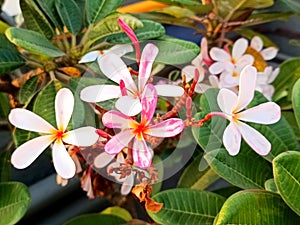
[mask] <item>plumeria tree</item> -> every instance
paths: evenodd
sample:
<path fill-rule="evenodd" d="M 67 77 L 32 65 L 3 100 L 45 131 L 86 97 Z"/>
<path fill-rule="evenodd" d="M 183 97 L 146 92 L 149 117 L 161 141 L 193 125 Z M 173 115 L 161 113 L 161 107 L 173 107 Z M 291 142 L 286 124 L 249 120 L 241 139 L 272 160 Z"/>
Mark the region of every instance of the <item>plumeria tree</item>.
<path fill-rule="evenodd" d="M 8 89 L 10 100 L 3 93 L 3 112 L 11 127 L 16 148 L 1 156 L 3 165 L 23 169 L 30 166 L 44 151 L 51 152 L 51 159 L 57 175 L 57 183 L 63 186 L 68 185 L 68 180 L 76 176 L 80 179 L 82 188 L 90 199 L 104 197 L 116 205 L 101 213 L 84 215 L 67 221 L 68 225 L 101 223 L 112 224 L 234 224 L 300 224 L 300 207 L 298 199 L 300 176 L 298 169 L 299 155 L 300 87 L 298 73 L 290 71 L 298 65 L 294 60 L 284 62 L 279 69 L 269 65 L 267 61 L 276 58 L 278 47 L 265 45 L 261 35 L 252 33 L 250 38 L 246 36 L 230 39 L 225 34 L 240 25 L 239 33 L 244 35 L 243 26 L 265 22 L 271 16 L 262 14 L 249 16 L 254 10 L 272 5 L 273 1 L 244 1 L 238 2 L 205 1 L 201 4 L 195 1 L 162 1 L 157 12 L 138 16 L 173 20 L 172 15 L 183 20 L 176 23 L 186 25 L 195 22 L 203 22 L 205 29 L 193 27 L 203 33 L 199 50 L 196 44 L 164 36 L 164 28 L 158 23 L 141 19 L 115 11 L 122 2 L 96 1 L 85 1 L 85 16 L 78 17 L 82 1 L 21 1 L 22 11 L 35 12 L 36 18 L 24 13 L 25 22 L 31 30 L 13 27 L 6 29 L 3 41 L 2 61 L 8 60 L 7 65 L 0 67 L 4 74 L 26 63 L 35 69 L 22 76 L 26 81 L 17 78 Z M 5 224 L 14 224 L 21 218 L 29 204 L 29 196 L 25 186 L 21 183 L 5 182 L 0 185 L 1 193 L 7 194 L 4 201 L 8 206 L 17 203 L 10 214 L 4 215 L 6 205 L 0 205 L 0 213 L 5 219 Z M 140 202 L 148 219 L 135 218 L 130 214 L 134 209 L 126 207 L 121 198 L 129 201 L 131 195 Z M 173 189 L 165 190 L 163 182 L 180 171 L 180 177 Z M 166 72 L 164 64 L 178 65 Z M 21 81 L 18 99 L 14 93 Z M 211 188 L 220 181 L 226 183 L 220 187 Z M 283 18 L 291 13 L 277 14 Z M 57 32 L 49 32 L 53 27 L 57 28 Z M 16 189 L 21 195 L 13 194 Z M 201 18 L 198 13 L 207 15 Z M 20 52 L 13 44 L 19 46 Z M 16 211 L 20 214 L 12 216 Z"/>

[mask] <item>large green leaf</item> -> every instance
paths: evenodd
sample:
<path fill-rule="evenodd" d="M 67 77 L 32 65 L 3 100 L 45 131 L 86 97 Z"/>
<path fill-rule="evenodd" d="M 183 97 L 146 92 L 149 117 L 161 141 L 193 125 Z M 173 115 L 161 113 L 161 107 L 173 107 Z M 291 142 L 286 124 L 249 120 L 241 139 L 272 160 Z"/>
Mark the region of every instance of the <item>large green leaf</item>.
<path fill-rule="evenodd" d="M 4 22 L 0 20 L 0 33 L 4 33 L 7 28 L 9 28 L 9 25 Z"/>
<path fill-rule="evenodd" d="M 295 84 L 292 90 L 292 102 L 293 108 L 295 115 L 296 120 L 298 125 L 299 130 L 300 128 L 300 77 Z"/>
<path fill-rule="evenodd" d="M 228 181 L 232 184 L 241 188 L 246 189 L 253 188 L 260 189 L 264 189 L 264 185 L 265 181 L 272 177 L 272 170 L 270 164 L 260 156 L 253 151 L 249 146 L 242 142 L 241 150 L 238 155 L 234 156 L 229 155 L 226 149 L 222 148 L 211 151 L 205 154 L 205 158 L 218 175 Z"/>
<path fill-rule="evenodd" d="M 37 133 L 24 130 L 16 128 L 13 132 L 13 138 L 15 146 L 17 147 L 26 142 L 29 140 L 30 140 L 38 136 L 38 134 Z"/>
<path fill-rule="evenodd" d="M 264 23 L 273 22 L 271 21 L 279 20 L 288 21 L 286 20 L 290 19 L 288 18 L 294 14 L 291 12 L 268 12 L 266 13 L 255 13 L 251 14 L 247 20 L 242 26 L 243 27 L 257 25 Z"/>
<path fill-rule="evenodd" d="M 27 29 L 33 30 L 38 32 L 42 34 L 49 39 L 51 39 L 54 33 L 54 30 L 49 22 L 43 13 L 39 8 L 35 2 L 34 0 L 20 0 L 20 5 L 24 19 Z"/>
<path fill-rule="evenodd" d="M 94 24 L 98 22 L 116 9 L 122 4 L 123 0 L 117 0 L 113 1 L 105 0 L 87 0 L 85 5 L 85 9 L 88 22 Z"/>
<path fill-rule="evenodd" d="M 153 196 L 153 200 L 163 203 L 163 207 L 158 213 L 154 213 L 148 210 L 148 213 L 152 219 L 156 222 L 160 224 L 169 225 L 180 225 L 184 224 L 203 225 L 211 225 L 216 215 L 217 215 L 225 200 L 225 198 L 213 193 L 204 191 L 187 189 L 173 189 L 161 192 Z"/>
<path fill-rule="evenodd" d="M 34 53 L 48 56 L 53 57 L 58 57 L 64 55 L 65 53 L 61 51 L 48 40 L 41 34 L 37 32 L 20 28 L 12 27 L 11 27 L 7 29 L 5 33 L 7 37 L 10 41 L 16 45 L 21 47 L 30 52 Z"/>
<path fill-rule="evenodd" d="M 7 49 L 0 49 L 0 75 L 4 73 L 9 72 L 22 66 L 25 65 L 26 61 L 25 60 L 18 52 L 9 50 Z"/>
<path fill-rule="evenodd" d="M 279 196 L 275 193 L 258 190 L 248 190 L 246 191 L 241 191 L 233 195 L 227 199 L 220 211 L 218 217 L 214 220 L 214 225 L 276 225 L 282 224 L 291 225 L 295 225 L 300 224 L 300 218 L 293 211 L 289 209 Z"/>
<path fill-rule="evenodd" d="M 0 49 L 5 49 L 13 51 L 18 52 L 17 47 L 12 43 L 11 43 L 5 35 L 6 34 L 0 34 Z"/>
<path fill-rule="evenodd" d="M 82 25 L 82 15 L 81 10 L 78 6 L 74 0 L 67 0 L 69 1 L 61 0 L 55 0 L 55 6 L 60 18 L 63 23 L 67 28 L 70 33 L 74 34 L 78 33 L 81 29 Z"/>
<path fill-rule="evenodd" d="M 84 225 L 101 224 L 118 225 L 122 225 L 126 223 L 126 220 L 125 220 L 120 217 L 114 215 L 110 215 L 94 213 L 95 214 L 88 214 L 79 216 L 72 219 L 63 224 L 64 225 Z"/>
<path fill-rule="evenodd" d="M 284 116 L 284 117 L 287 121 L 293 130 L 295 134 L 298 141 L 300 140 L 300 130 L 297 122 L 295 117 L 295 113 L 292 111 L 282 111 L 282 116 Z"/>
<path fill-rule="evenodd" d="M 280 0 L 278 1 L 282 2 L 288 7 L 292 10 L 298 13 L 300 13 L 300 2 L 297 0 Z"/>
<path fill-rule="evenodd" d="M 34 76 L 32 77 L 24 83 L 24 85 L 20 88 L 19 93 L 19 101 L 21 104 L 25 104 L 25 105 L 29 103 L 32 98 L 36 93 L 37 92 L 38 82 L 39 76 Z"/>
<path fill-rule="evenodd" d="M 279 192 L 282 197 L 287 204 L 300 216 L 300 171 L 299 167 L 300 157 L 300 152 L 290 151 L 292 152 L 286 152 L 279 155 L 273 160 L 273 165 L 274 179 Z"/>
<path fill-rule="evenodd" d="M 132 217 L 130 213 L 125 209 L 118 206 L 111 206 L 113 207 L 109 207 L 102 211 L 101 210 L 101 214 L 109 215 L 113 215 L 121 218 L 125 220 L 126 221 L 128 221 L 132 219 Z"/>
<path fill-rule="evenodd" d="M 10 180 L 11 176 L 11 164 L 10 162 L 11 152 L 7 150 L 0 152 L 0 183 L 2 182 L 6 182 Z"/>
<path fill-rule="evenodd" d="M 6 93 L 0 92 L 0 104 L 1 102 L 0 109 L 0 119 L 7 119 L 8 115 L 10 111 L 10 107 L 11 108 L 8 96 Z"/>
<path fill-rule="evenodd" d="M 196 1 L 192 0 L 156 0 L 157 2 L 161 2 L 169 5 L 184 6 L 191 6 L 191 7 L 200 5 L 200 3 Z"/>
<path fill-rule="evenodd" d="M 1 216 L 0 224 L 3 225 L 11 225 L 15 224 L 23 217 L 29 206 L 30 202 L 30 195 L 28 189 L 24 184 L 17 182 L 3 182 L 5 183 L 0 183 L 0 218 Z"/>

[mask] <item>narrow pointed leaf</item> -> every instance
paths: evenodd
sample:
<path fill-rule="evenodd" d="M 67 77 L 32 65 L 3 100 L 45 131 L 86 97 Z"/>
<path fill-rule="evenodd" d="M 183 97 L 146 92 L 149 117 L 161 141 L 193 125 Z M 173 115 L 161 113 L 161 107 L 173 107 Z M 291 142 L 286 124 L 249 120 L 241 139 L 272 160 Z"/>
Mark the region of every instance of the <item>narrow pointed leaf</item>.
<path fill-rule="evenodd" d="M 126 220 L 125 220 L 120 217 L 113 215 L 108 215 L 97 213 L 93 213 L 95 214 L 87 214 L 75 217 L 76 218 L 71 219 L 63 224 L 64 225 L 88 225 L 95 224 L 95 221 L 97 221 L 97 224 L 102 224 L 117 225 L 121 225 L 126 223 Z"/>
<path fill-rule="evenodd" d="M 7 119 L 11 108 L 9 100 L 8 94 L 1 92 L 0 93 L 0 100 L 1 104 L 0 111 L 0 118 L 3 119 Z"/>
<path fill-rule="evenodd" d="M 34 76 L 25 82 L 25 84 L 20 88 L 19 93 L 19 100 L 21 104 L 28 104 L 34 95 L 36 94 L 38 85 L 38 80 L 39 76 Z"/>
<path fill-rule="evenodd" d="M 300 77 L 295 84 L 292 91 L 292 102 L 294 113 L 298 126 L 299 130 L 300 128 Z"/>
<path fill-rule="evenodd" d="M 11 177 L 11 166 L 10 162 L 11 152 L 6 150 L 1 153 L 0 154 L 0 183 L 10 181 Z"/>
<path fill-rule="evenodd" d="M 26 61 L 25 60 L 18 52 L 9 50 L 7 49 L 0 49 L 0 75 L 4 73 L 12 71 L 24 65 L 25 65 Z"/>

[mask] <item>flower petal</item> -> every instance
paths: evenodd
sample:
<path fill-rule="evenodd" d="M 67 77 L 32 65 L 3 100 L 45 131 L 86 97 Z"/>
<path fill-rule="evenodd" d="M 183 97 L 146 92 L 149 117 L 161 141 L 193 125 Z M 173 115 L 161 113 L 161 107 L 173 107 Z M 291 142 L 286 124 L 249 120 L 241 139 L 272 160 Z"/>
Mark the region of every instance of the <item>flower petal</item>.
<path fill-rule="evenodd" d="M 258 36 L 255 36 L 251 39 L 250 46 L 258 52 L 260 52 L 263 48 L 263 43 L 262 39 Z"/>
<path fill-rule="evenodd" d="M 229 154 L 233 156 L 238 154 L 239 150 L 240 150 L 241 138 L 241 134 L 237 127 L 235 126 L 234 122 L 230 122 L 230 123 L 225 129 L 223 135 L 223 143 L 225 147 Z"/>
<path fill-rule="evenodd" d="M 13 166 L 19 169 L 23 169 L 27 167 L 50 145 L 53 140 L 53 135 L 44 135 L 35 138 L 26 142 L 17 148 L 12 154 L 11 158 L 11 162 Z"/>
<path fill-rule="evenodd" d="M 239 122 L 238 124 L 239 130 L 241 133 L 243 138 L 250 147 L 256 152 L 261 155 L 266 155 L 270 152 L 271 148 L 271 144 L 270 143 L 263 135 L 253 128 L 246 124 L 242 122 Z"/>
<path fill-rule="evenodd" d="M 136 138 L 135 137 L 133 144 L 132 152 L 133 156 L 133 159 L 137 166 L 141 168 L 147 168 L 151 166 L 153 154 L 153 150 L 149 147 L 147 145 L 144 139 L 140 140 L 139 140 Z"/>
<path fill-rule="evenodd" d="M 115 106 L 119 111 L 128 116 L 134 116 L 141 112 L 142 110 L 142 106 L 140 101 L 138 98 L 134 98 L 130 96 L 122 96 L 116 101 Z"/>
<path fill-rule="evenodd" d="M 159 84 L 161 85 L 156 85 L 154 86 L 157 92 L 157 95 L 167 97 L 179 97 L 183 95 L 184 93 L 184 89 L 182 87 L 174 85 L 168 84 Z"/>
<path fill-rule="evenodd" d="M 182 75 L 185 75 L 186 79 L 186 82 L 190 82 L 194 77 L 195 69 L 199 69 L 198 68 L 192 65 L 188 65 L 184 67 L 181 72 Z M 200 75 L 199 81 L 201 77 L 201 75 L 203 75 L 201 81 L 202 81 L 204 77 L 203 73 L 199 73 Z"/>
<path fill-rule="evenodd" d="M 184 123 L 182 119 L 176 118 L 170 118 L 172 119 L 168 119 L 160 123 L 150 126 L 149 125 L 149 130 L 146 132 L 145 133 L 152 136 L 159 137 L 171 137 L 176 135 L 180 133 L 184 128 Z"/>
<path fill-rule="evenodd" d="M 270 60 L 276 57 L 276 56 L 278 52 L 278 48 L 273 47 L 269 47 L 265 49 L 264 49 L 260 52 L 264 59 L 266 60 Z"/>
<path fill-rule="evenodd" d="M 11 124 L 21 129 L 27 130 L 30 131 L 42 133 L 46 133 L 48 134 L 56 130 L 53 126 L 41 117 L 34 113 L 28 110 L 20 108 L 15 108 L 17 109 L 12 109 L 8 117 L 9 120 Z"/>
<path fill-rule="evenodd" d="M 127 176 L 121 187 L 121 191 L 120 191 L 122 195 L 128 195 L 130 192 L 134 184 L 134 177 L 132 172 L 129 176 Z"/>
<path fill-rule="evenodd" d="M 61 141 L 62 140 L 59 140 L 55 141 L 53 146 L 52 153 L 53 163 L 56 171 L 61 177 L 65 179 L 69 179 L 73 177 L 75 175 L 76 171 L 76 167 L 74 162 Z"/>
<path fill-rule="evenodd" d="M 99 136 L 96 132 L 96 130 L 95 128 L 90 126 L 85 126 L 87 127 L 82 127 L 68 132 L 64 134 L 63 138 L 62 138 L 64 142 L 68 143 L 73 145 L 80 146 L 84 147 L 93 145 L 99 138 Z"/>
<path fill-rule="evenodd" d="M 212 64 L 209 68 L 209 72 L 212 74 L 218 74 L 224 71 L 227 71 L 232 72 L 234 68 L 234 65 L 230 62 L 216 62 Z"/>
<path fill-rule="evenodd" d="M 121 91 L 119 86 L 115 85 L 94 85 L 84 88 L 80 93 L 80 97 L 83 101 L 90 102 L 94 103 L 99 102 L 105 101 L 111 99 L 117 98 L 121 96 Z"/>
<path fill-rule="evenodd" d="M 157 92 L 155 88 L 152 84 L 147 84 L 144 90 L 141 101 L 142 107 L 142 113 L 141 111 L 142 116 L 142 120 L 149 121 L 151 121 L 155 111 L 157 102 Z"/>
<path fill-rule="evenodd" d="M 278 122 L 281 116 L 281 110 L 279 106 L 276 103 L 272 102 L 266 102 L 244 111 L 239 113 L 238 115 L 238 119 L 244 121 L 257 123 L 264 124 L 272 124 Z"/>
<path fill-rule="evenodd" d="M 62 88 L 57 92 L 55 100 L 55 108 L 56 118 L 57 128 L 61 131 L 65 131 L 71 118 L 73 112 L 74 106 L 74 97 L 72 93 L 69 89 L 65 88 Z"/>
<path fill-rule="evenodd" d="M 241 72 L 240 76 L 239 85 L 239 90 L 237 103 L 235 107 L 235 112 L 238 112 L 243 109 L 250 103 L 254 96 L 255 88 L 256 84 L 257 72 L 256 68 L 252 66 L 246 66 Z"/>
<path fill-rule="evenodd" d="M 138 80 L 139 84 L 139 92 L 142 92 L 150 76 L 152 68 L 152 66 L 157 55 L 159 50 L 158 49 L 154 44 L 148 43 L 144 48 L 141 57 L 140 65 L 139 70 Z"/>
<path fill-rule="evenodd" d="M 98 51 L 91 51 L 84 55 L 78 63 L 83 63 L 92 62 L 96 60 L 99 55 L 100 57 L 100 52 Z"/>
<path fill-rule="evenodd" d="M 121 57 L 130 52 L 134 52 L 132 51 L 134 50 L 131 44 L 121 44 L 119 45 L 115 45 L 109 49 L 109 52 L 113 53 Z"/>
<path fill-rule="evenodd" d="M 102 122 L 104 125 L 105 126 L 109 128 L 128 128 L 129 125 L 128 125 L 131 119 L 129 116 L 127 116 L 120 112 L 115 110 L 110 110 L 104 114 L 102 118 Z"/>
<path fill-rule="evenodd" d="M 213 60 L 223 62 L 230 61 L 231 57 L 225 50 L 217 47 L 213 47 L 210 51 L 210 55 Z"/>
<path fill-rule="evenodd" d="M 124 147 L 128 147 L 128 143 L 133 139 L 134 135 L 130 130 L 124 130 L 112 137 L 105 145 L 105 151 L 109 154 L 116 154 L 120 152 Z"/>
<path fill-rule="evenodd" d="M 237 101 L 237 96 L 233 91 L 224 88 L 220 90 L 217 97 L 218 106 L 220 107 L 221 111 L 229 115 L 232 115 L 232 113 Z"/>
<path fill-rule="evenodd" d="M 242 68 L 243 68 L 248 65 L 253 65 L 254 61 L 254 57 L 253 56 L 249 54 L 246 54 L 242 56 L 237 60 L 236 65 L 237 67 Z"/>
<path fill-rule="evenodd" d="M 97 156 L 96 157 L 94 160 L 94 166 L 98 168 L 104 168 L 106 166 L 114 159 L 115 155 L 113 154 L 108 154 L 107 152 L 103 152 L 101 153 Z"/>
<path fill-rule="evenodd" d="M 99 58 L 98 59 L 98 63 L 101 70 L 104 74 L 106 76 L 113 81 L 119 84 L 121 79 L 122 80 L 123 80 L 126 88 L 135 93 L 137 90 L 136 86 L 126 65 L 118 55 L 112 53 L 108 53 Z"/>
<path fill-rule="evenodd" d="M 232 58 L 237 59 L 239 59 L 245 52 L 248 46 L 248 42 L 245 38 L 241 38 L 236 41 L 235 42 L 233 46 L 232 53 Z"/>

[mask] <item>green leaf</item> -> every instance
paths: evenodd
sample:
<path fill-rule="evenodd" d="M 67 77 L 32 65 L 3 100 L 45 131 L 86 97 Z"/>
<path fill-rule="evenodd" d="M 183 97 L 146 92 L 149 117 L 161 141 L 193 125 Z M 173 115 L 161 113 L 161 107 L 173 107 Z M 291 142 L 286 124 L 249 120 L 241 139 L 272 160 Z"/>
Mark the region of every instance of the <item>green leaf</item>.
<path fill-rule="evenodd" d="M 295 117 L 295 113 L 292 111 L 282 111 L 282 114 L 293 130 L 296 136 L 297 140 L 300 140 L 300 130 L 297 122 Z"/>
<path fill-rule="evenodd" d="M 287 204 L 300 216 L 300 172 L 299 168 L 300 156 L 300 152 L 291 151 L 290 152 L 286 152 L 279 155 L 273 160 L 273 167 L 274 179 L 279 192 L 282 197 Z"/>
<path fill-rule="evenodd" d="M 191 10 L 186 8 L 182 8 L 177 6 L 170 6 L 158 10 L 156 11 L 161 12 L 167 14 L 176 18 L 179 19 L 187 17 L 191 17 L 195 16 L 195 13 Z"/>
<path fill-rule="evenodd" d="M 37 133 L 24 130 L 16 128 L 13 132 L 13 139 L 16 147 L 17 147 L 26 142 L 29 140 L 30 140 L 38 136 L 38 134 Z"/>
<path fill-rule="evenodd" d="M 160 191 L 163 183 L 164 171 L 164 167 L 162 159 L 157 155 L 154 155 L 152 163 L 153 167 L 157 170 L 158 175 L 158 179 L 156 183 L 152 184 L 152 190 L 151 195 L 154 195 Z"/>
<path fill-rule="evenodd" d="M 300 13 L 300 4 L 298 0 L 280 0 L 278 1 L 282 2 L 288 7 L 292 10 L 298 13 Z"/>
<path fill-rule="evenodd" d="M 298 126 L 299 129 L 300 127 L 300 79 L 298 79 L 296 83 L 295 83 L 293 88 L 292 91 L 292 102 L 293 108 L 295 115 L 294 113 Z"/>
<path fill-rule="evenodd" d="M 85 9 L 88 22 L 94 24 L 98 22 L 102 19 L 104 18 L 112 12 L 114 11 L 122 4 L 123 0 L 116 0 L 112 1 L 106 0 L 87 0 L 86 2 Z"/>
<path fill-rule="evenodd" d="M 11 108 L 9 100 L 8 95 L 2 92 L 0 92 L 0 103 L 1 101 L 0 110 L 0 118 L 3 119 L 7 119 L 8 117 L 9 111 L 10 113 L 10 108 Z"/>
<path fill-rule="evenodd" d="M 206 161 L 203 157 L 203 154 L 199 154 L 185 169 L 178 182 L 178 183 L 177 187 L 182 188 L 187 188 L 203 190 L 218 179 L 219 179 L 219 176 L 215 173 L 213 169 L 210 168 Z"/>
<path fill-rule="evenodd" d="M 255 36 L 259 36 L 263 41 L 264 46 L 267 47 L 278 47 L 270 38 L 262 34 L 251 29 L 246 28 L 242 27 L 234 30 L 238 33 L 250 40 Z"/>
<path fill-rule="evenodd" d="M 264 13 L 254 13 L 249 16 L 249 18 L 247 18 L 247 22 L 240 27 L 245 27 L 257 25 L 274 21 L 279 20 L 286 21 L 288 20 L 290 16 L 294 15 L 294 13 L 290 12 L 268 12 Z"/>
<path fill-rule="evenodd" d="M 132 219 L 132 217 L 130 213 L 125 209 L 118 206 L 112 206 L 107 208 L 102 211 L 101 210 L 101 214 L 109 215 L 113 215 L 121 218 L 126 221 L 128 221 Z"/>
<path fill-rule="evenodd" d="M 0 49 L 0 75 L 14 70 L 24 65 L 25 65 L 26 61 L 25 60 L 18 52 L 9 50 L 7 49 Z"/>
<path fill-rule="evenodd" d="M 54 33 L 54 30 L 49 22 L 43 13 L 39 8 L 35 2 L 34 0 L 20 0 L 20 5 L 24 19 L 27 29 L 36 31 L 44 35 L 47 39 L 51 39 Z"/>
<path fill-rule="evenodd" d="M 182 6 L 189 6 L 191 7 L 201 5 L 199 2 L 191 0 L 155 0 L 158 2 L 164 3 L 169 5 Z"/>
<path fill-rule="evenodd" d="M 270 179 L 265 182 L 265 188 L 266 190 L 271 192 L 278 193 L 277 187 L 273 178 Z"/>
<path fill-rule="evenodd" d="M 0 20 L 0 33 L 4 33 L 7 28 L 9 28 L 9 25 Z"/>
<path fill-rule="evenodd" d="M 11 43 L 5 35 L 6 34 L 0 34 L 0 49 L 4 49 L 14 51 L 18 53 L 17 47 L 12 43 Z"/>
<path fill-rule="evenodd" d="M 53 57 L 58 57 L 64 55 L 65 53 L 61 51 L 49 41 L 41 34 L 37 32 L 20 28 L 12 27 L 11 27 L 7 29 L 5 33 L 7 37 L 10 41 L 16 45 L 21 47 L 30 52 L 34 53 L 48 56 Z"/>
<path fill-rule="evenodd" d="M 203 225 L 209 225 L 213 223 L 214 218 L 218 213 L 225 200 L 225 198 L 213 193 L 204 191 L 187 189 L 173 189 L 165 191 L 156 194 L 153 198 L 154 200 L 163 203 L 163 207 L 158 213 L 154 213 L 150 211 L 147 211 L 150 217 L 157 223 L 167 225 L 180 225 L 184 224 Z"/>
<path fill-rule="evenodd" d="M 10 161 L 11 155 L 10 151 L 6 150 L 4 152 L 3 150 L 1 154 L 0 152 L 0 183 L 2 182 L 6 182 L 10 180 L 11 174 L 11 163 Z"/>
<path fill-rule="evenodd" d="M 72 219 L 63 224 L 64 225 L 86 225 L 97 224 L 122 225 L 126 223 L 127 222 L 123 219 L 117 216 L 113 215 L 108 215 L 95 213 L 93 214 L 88 214 L 79 216 Z"/>
<path fill-rule="evenodd" d="M 30 195 L 28 189 L 24 184 L 17 182 L 6 182 L 4 183 L 0 183 L 0 218 L 1 216 L 0 224 L 3 225 L 11 225 L 15 224 L 23 217 L 29 206 L 30 202 Z"/>
<path fill-rule="evenodd" d="M 19 93 L 19 101 L 22 105 L 23 104 L 27 105 L 31 100 L 36 93 L 37 92 L 38 82 L 39 76 L 34 76 L 32 77 L 24 83 L 24 85 L 20 88 Z"/>
<path fill-rule="evenodd" d="M 215 220 L 213 224 L 216 225 L 271 225 L 283 224 L 294 225 L 300 224 L 300 218 L 296 214 L 291 211 L 277 194 L 269 192 L 257 190 L 248 190 L 246 191 L 241 191 L 233 195 L 227 199 L 220 211 L 218 216 Z"/>
<path fill-rule="evenodd" d="M 74 34 L 78 33 L 81 29 L 82 25 L 82 15 L 81 10 L 78 6 L 74 0 L 67 0 L 69 1 L 61 0 L 55 0 L 55 6 L 60 18 L 63 23 L 67 28 L 70 33 Z"/>
<path fill-rule="evenodd" d="M 205 158 L 211 167 L 218 175 L 226 180 L 232 184 L 238 187 L 245 189 L 256 188 L 260 189 L 264 189 L 264 182 L 272 177 L 272 170 L 269 163 L 260 156 L 253 151 L 249 146 L 242 142 L 241 150 L 238 155 L 234 156 L 229 155 L 226 149 L 222 148 L 211 151 L 205 154 Z"/>

